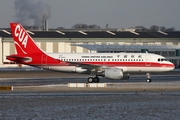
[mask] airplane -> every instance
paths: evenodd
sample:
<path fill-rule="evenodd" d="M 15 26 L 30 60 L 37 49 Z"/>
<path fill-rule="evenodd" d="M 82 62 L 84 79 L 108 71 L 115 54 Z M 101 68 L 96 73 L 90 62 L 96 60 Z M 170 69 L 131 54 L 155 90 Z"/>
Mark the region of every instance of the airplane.
<path fill-rule="evenodd" d="M 151 78 L 149 73 L 156 72 L 154 73 L 160 72 L 164 72 L 173 70 L 175 66 L 171 62 L 166 60 L 166 58 L 160 55 L 149 53 L 47 53 L 38 47 L 34 41 L 21 24 L 13 22 L 10 25 L 13 38 L 17 54 L 10 55 L 6 57 L 8 60 L 13 61 L 17 63 L 23 64 L 48 70 L 63 72 L 76 73 L 83 73 L 90 74 L 90 77 L 86 80 L 90 83 L 98 83 L 100 80 L 99 76 L 114 80 L 129 79 L 131 73 L 147 73 L 146 75 L 147 77 L 146 82 L 151 82 Z"/>

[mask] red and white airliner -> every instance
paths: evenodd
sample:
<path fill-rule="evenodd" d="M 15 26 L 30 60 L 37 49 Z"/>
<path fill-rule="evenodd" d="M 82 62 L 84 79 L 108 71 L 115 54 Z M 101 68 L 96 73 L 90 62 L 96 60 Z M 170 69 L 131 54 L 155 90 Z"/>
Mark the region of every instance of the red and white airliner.
<path fill-rule="evenodd" d="M 170 71 L 174 69 L 174 64 L 166 60 L 166 58 L 160 55 L 147 53 L 47 53 L 40 49 L 36 44 L 31 37 L 22 26 L 21 24 L 17 23 L 10 23 L 10 26 L 12 31 L 12 35 L 14 39 L 15 46 L 17 53 L 9 56 L 7 56 L 7 59 L 18 63 L 36 67 L 45 69 L 50 70 L 64 72 L 89 73 L 95 77 L 89 77 L 88 80 L 89 83 L 95 82 L 99 82 L 99 76 L 101 76 L 107 78 L 116 80 L 125 79 L 129 79 L 129 73 L 138 72 L 143 72 L 147 73 L 147 82 L 151 82 L 151 79 L 149 73 L 152 72 L 161 72 Z"/>

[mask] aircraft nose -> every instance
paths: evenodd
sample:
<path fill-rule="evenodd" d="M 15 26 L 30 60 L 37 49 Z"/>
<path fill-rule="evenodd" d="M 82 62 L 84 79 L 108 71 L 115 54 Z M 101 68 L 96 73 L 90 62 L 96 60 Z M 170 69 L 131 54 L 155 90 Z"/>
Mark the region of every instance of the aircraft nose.
<path fill-rule="evenodd" d="M 175 67 L 175 66 L 172 62 L 171 65 L 172 71 Z"/>

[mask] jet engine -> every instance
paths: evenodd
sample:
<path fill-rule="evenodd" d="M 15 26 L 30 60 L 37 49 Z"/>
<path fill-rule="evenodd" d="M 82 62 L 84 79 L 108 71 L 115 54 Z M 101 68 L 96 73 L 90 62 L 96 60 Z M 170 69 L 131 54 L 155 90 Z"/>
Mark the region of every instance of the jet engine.
<path fill-rule="evenodd" d="M 105 69 L 104 71 L 100 72 L 96 75 L 101 76 L 102 76 L 109 79 L 119 80 L 122 79 L 129 79 L 129 74 L 123 74 L 123 73 L 122 69 L 116 68 L 113 68 L 109 69 Z"/>

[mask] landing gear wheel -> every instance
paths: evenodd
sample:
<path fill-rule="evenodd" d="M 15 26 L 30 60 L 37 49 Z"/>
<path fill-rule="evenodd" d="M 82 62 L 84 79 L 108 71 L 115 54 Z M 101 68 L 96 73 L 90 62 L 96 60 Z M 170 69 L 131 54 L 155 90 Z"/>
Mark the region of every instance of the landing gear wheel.
<path fill-rule="evenodd" d="M 88 79 L 88 83 L 93 83 L 94 82 L 94 78 L 93 77 L 89 77 Z"/>
<path fill-rule="evenodd" d="M 98 83 L 99 82 L 99 78 L 98 77 L 94 77 L 94 79 L 93 79 L 95 83 Z"/>
<path fill-rule="evenodd" d="M 151 78 L 149 73 L 146 74 L 147 78 L 146 82 L 150 83 L 151 82 Z"/>
<path fill-rule="evenodd" d="M 149 83 L 151 82 L 151 79 L 149 79 L 145 80 Z"/>

